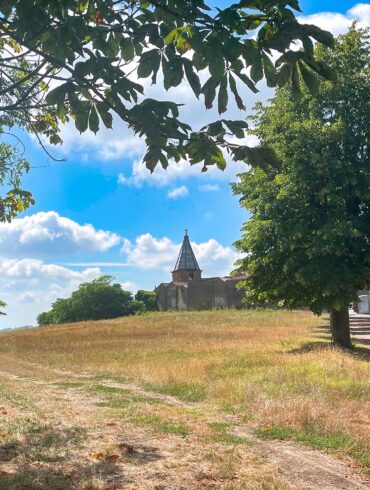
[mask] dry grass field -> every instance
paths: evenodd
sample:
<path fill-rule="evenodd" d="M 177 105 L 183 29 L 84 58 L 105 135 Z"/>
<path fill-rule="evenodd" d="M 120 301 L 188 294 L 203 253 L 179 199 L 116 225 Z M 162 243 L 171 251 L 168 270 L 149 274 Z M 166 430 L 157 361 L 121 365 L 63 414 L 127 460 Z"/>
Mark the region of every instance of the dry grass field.
<path fill-rule="evenodd" d="M 97 322 L 89 322 L 4 333 L 0 337 L 0 490 L 68 489 L 229 489 L 366 489 L 370 463 L 370 351 L 359 347 L 352 353 L 337 350 L 329 345 L 326 321 L 307 312 L 259 311 L 224 311 L 154 314 Z"/>

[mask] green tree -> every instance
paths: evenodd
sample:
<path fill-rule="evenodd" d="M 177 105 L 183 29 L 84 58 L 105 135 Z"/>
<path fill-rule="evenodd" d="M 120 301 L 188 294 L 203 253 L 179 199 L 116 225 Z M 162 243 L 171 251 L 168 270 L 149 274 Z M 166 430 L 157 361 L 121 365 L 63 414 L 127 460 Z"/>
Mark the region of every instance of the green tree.
<path fill-rule="evenodd" d="M 132 301 L 132 293 L 128 291 L 124 291 L 119 283 L 112 283 L 113 277 L 106 275 L 87 283 L 82 283 L 76 291 L 71 294 L 72 310 L 78 318 L 78 320 L 103 319 L 118 317 L 123 316 L 129 313 L 129 306 Z"/>
<path fill-rule="evenodd" d="M 277 302 L 289 308 L 308 307 L 317 314 L 330 309 L 333 343 L 346 347 L 351 347 L 348 306 L 357 299 L 357 291 L 367 286 L 370 275 L 370 165 L 369 142 L 370 112 L 370 39 L 368 31 L 358 30 L 354 25 L 347 34 L 339 37 L 333 51 L 318 47 L 316 51 L 317 58 L 338 72 L 338 83 L 324 82 L 317 90 L 316 98 L 306 91 L 300 78 L 298 82 L 303 96 L 297 99 L 289 89 L 279 89 L 268 107 L 258 105 L 254 119 L 255 129 L 253 133 L 259 137 L 262 146 L 274 150 L 278 158 L 266 165 L 262 164 L 241 176 L 240 183 L 234 184 L 234 192 L 242 195 L 241 203 L 251 214 L 245 226 L 242 239 L 235 246 L 246 255 L 239 263 L 239 271 L 248 275 L 243 284 L 248 300 L 255 303 Z M 311 77 L 311 73 L 302 73 L 302 78 Z"/>
<path fill-rule="evenodd" d="M 82 283 L 77 290 L 73 292 L 70 298 L 58 299 L 53 303 L 50 311 L 41 313 L 37 319 L 39 325 L 47 325 L 51 323 L 66 323 L 78 321 L 107 319 L 112 318 L 129 315 L 140 311 L 143 307 L 141 302 L 134 302 L 131 292 L 123 290 L 119 283 L 113 283 L 113 277 L 107 275 L 86 283 Z"/>
<path fill-rule="evenodd" d="M 131 302 L 129 306 L 129 314 L 141 314 L 145 312 L 146 311 L 146 307 L 143 301 L 137 300 L 136 299 L 132 301 Z"/>
<path fill-rule="evenodd" d="M 231 94 L 240 110 L 246 109 L 238 90 L 243 84 L 254 92 L 258 91 L 256 84 L 265 77 L 269 86 L 282 85 L 290 81 L 296 89 L 299 70 L 303 74 L 313 69 L 311 77 L 303 77 L 312 90 L 317 84 L 316 74 L 329 79 L 334 75 L 321 61 L 314 58 L 313 39 L 330 46 L 333 41 L 331 34 L 316 27 L 298 23 L 294 11 L 300 11 L 298 0 L 241 0 L 221 9 L 211 9 L 204 0 L 185 1 L 181 0 L 14 0 L 0 0 L 0 70 L 6 83 L 1 90 L 7 97 L 0 108 L 3 114 L 19 114 L 27 120 L 27 129 L 38 135 L 46 136 L 52 143 L 60 143 L 56 122 L 67 122 L 71 117 L 80 133 L 89 129 L 96 133 L 102 123 L 110 129 L 114 113 L 146 141 L 147 149 L 144 161 L 152 171 L 158 162 L 166 169 L 169 159 L 188 159 L 191 164 L 202 163 L 205 171 L 210 164 L 225 168 L 224 148 L 234 160 L 254 161 L 266 158 L 266 153 L 229 141 L 231 133 L 242 140 L 247 126 L 244 120 L 231 121 L 220 119 L 199 130 L 194 130 L 179 119 L 179 103 L 145 98 L 144 86 L 134 79 L 150 79 L 153 84 L 160 83 L 167 90 L 187 80 L 196 97 L 204 96 L 205 108 L 211 108 L 216 98 L 219 114 L 225 113 Z M 303 46 L 298 52 L 289 48 L 297 40 Z M 281 56 L 274 65 L 271 50 L 277 51 Z M 199 77 L 202 70 L 207 80 L 203 84 Z"/>
<path fill-rule="evenodd" d="M 6 307 L 6 303 L 5 302 L 0 300 L 0 308 L 2 308 Z M 0 311 L 0 315 L 4 315 L 6 314 L 2 311 Z"/>
<path fill-rule="evenodd" d="M 9 222 L 20 212 L 27 208 L 34 203 L 31 193 L 22 189 L 21 180 L 22 175 L 29 171 L 29 164 L 27 160 L 20 156 L 19 150 L 15 147 L 5 142 L 0 144 L 0 186 L 6 189 L 5 195 L 0 198 L 0 222 Z"/>
<path fill-rule="evenodd" d="M 145 306 L 145 310 L 148 311 L 156 311 L 158 310 L 157 297 L 156 293 L 154 291 L 138 290 L 134 298 L 138 301 L 142 301 Z"/>

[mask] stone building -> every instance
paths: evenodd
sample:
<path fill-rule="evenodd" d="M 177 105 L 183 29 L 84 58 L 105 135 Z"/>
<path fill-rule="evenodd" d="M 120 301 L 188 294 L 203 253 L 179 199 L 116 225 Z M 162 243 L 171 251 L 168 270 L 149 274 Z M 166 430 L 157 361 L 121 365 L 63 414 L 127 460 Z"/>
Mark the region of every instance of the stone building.
<path fill-rule="evenodd" d="M 178 258 L 174 269 L 172 272 L 172 282 L 160 284 L 155 290 L 157 295 L 159 308 L 163 311 L 170 310 L 203 310 L 215 308 L 242 308 L 246 306 L 242 301 L 244 293 L 236 287 L 238 283 L 244 277 L 222 277 L 202 278 L 202 272 L 199 266 L 190 243 L 189 237 L 186 231 Z"/>

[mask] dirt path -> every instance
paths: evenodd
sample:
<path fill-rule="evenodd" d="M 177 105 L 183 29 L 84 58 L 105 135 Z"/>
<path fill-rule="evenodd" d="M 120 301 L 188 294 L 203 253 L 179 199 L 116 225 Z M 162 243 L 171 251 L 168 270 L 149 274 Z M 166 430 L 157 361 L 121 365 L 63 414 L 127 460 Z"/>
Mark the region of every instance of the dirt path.
<path fill-rule="evenodd" d="M 204 404 L 186 404 L 176 398 L 145 390 L 135 385 L 103 380 L 93 380 L 91 375 L 74 375 L 65 371 L 53 369 L 54 374 L 71 379 L 85 379 L 89 389 L 96 385 L 111 388 L 143 398 L 140 402 L 130 400 L 127 409 L 129 414 L 138 411 L 137 419 L 132 422 L 121 417 L 122 406 L 115 410 L 116 399 L 108 403 L 105 396 L 75 388 L 61 388 L 54 380 L 34 379 L 1 370 L 0 375 L 5 391 L 2 410 L 4 427 L 11 428 L 9 441 L 2 438 L 0 449 L 0 487 L 8 490 L 34 488 L 60 490 L 84 489 L 89 490 L 101 489 L 180 490 L 204 488 L 217 489 L 287 489 L 364 490 L 370 487 L 342 462 L 318 451 L 313 451 L 294 443 L 262 440 L 258 438 L 235 418 L 220 415 Z M 194 428 L 190 434 L 181 436 L 170 433 L 154 431 L 146 424 L 165 414 L 182 419 Z M 238 444 L 211 441 L 207 434 L 208 424 L 229 422 L 228 432 L 240 439 Z M 43 460 L 39 455 L 44 440 L 40 436 L 40 429 L 34 430 L 36 416 L 38 424 L 42 423 L 47 436 L 44 446 L 49 451 Z M 26 478 L 23 474 L 26 468 L 32 481 L 38 481 L 40 486 L 19 486 L 19 478 Z M 30 430 L 21 433 L 19 429 L 22 419 L 31 420 Z M 74 436 L 76 432 L 85 434 L 83 442 Z M 11 396 L 15 396 L 18 401 L 11 406 Z M 18 427 L 18 437 L 14 436 L 14 427 Z M 150 404 L 155 399 L 163 405 Z"/>
<path fill-rule="evenodd" d="M 370 485 L 354 476 L 350 468 L 340 461 L 324 453 L 306 448 L 300 445 L 283 441 L 267 441 L 258 439 L 242 428 L 238 428 L 234 433 L 240 436 L 245 435 L 253 438 L 256 443 L 256 447 L 267 455 L 270 461 L 278 467 L 280 472 L 286 481 L 290 483 L 294 486 L 299 482 L 298 488 L 307 490 L 309 489 L 342 490 L 369 489 Z"/>

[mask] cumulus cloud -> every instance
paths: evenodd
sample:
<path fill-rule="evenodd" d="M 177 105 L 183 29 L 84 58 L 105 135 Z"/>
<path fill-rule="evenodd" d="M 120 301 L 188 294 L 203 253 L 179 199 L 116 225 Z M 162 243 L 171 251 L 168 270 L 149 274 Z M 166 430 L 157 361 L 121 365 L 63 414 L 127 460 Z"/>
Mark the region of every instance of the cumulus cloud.
<path fill-rule="evenodd" d="M 183 186 L 178 187 L 171 190 L 167 193 L 167 197 L 170 199 L 174 199 L 175 200 L 187 197 L 189 195 L 189 191 L 187 187 L 183 185 Z"/>
<path fill-rule="evenodd" d="M 140 269 L 161 269 L 169 272 L 174 266 L 181 247 L 181 243 L 175 243 L 167 237 L 157 238 L 148 233 L 138 236 L 134 242 L 132 242 L 126 239 L 122 248 L 122 254 L 126 256 L 128 263 Z M 192 242 L 192 247 L 205 276 L 222 276 L 228 274 L 233 269 L 233 265 L 239 256 L 235 250 L 230 247 L 223 246 L 214 239 L 211 239 L 206 242 L 200 243 Z"/>
<path fill-rule="evenodd" d="M 360 27 L 370 27 L 370 3 L 358 3 L 345 13 L 329 12 L 321 12 L 306 16 L 301 16 L 299 20 L 303 23 L 313 24 L 331 32 L 336 36 L 340 34 L 345 33 L 353 22 L 357 21 Z"/>
<path fill-rule="evenodd" d="M 82 282 L 88 282 L 102 275 L 100 268 L 87 268 L 81 271 L 75 271 L 59 265 L 46 263 L 41 260 L 31 258 L 23 259 L 7 259 L 0 260 L 0 296 L 8 305 L 6 309 L 7 316 L 0 318 L 0 328 L 21 326 L 26 324 L 31 325 L 36 323 L 36 316 L 42 311 L 46 311 L 57 298 L 69 296 Z"/>
<path fill-rule="evenodd" d="M 97 230 L 90 224 L 81 225 L 71 219 L 61 216 L 55 211 L 41 212 L 22 218 L 15 219 L 10 223 L 0 223 L 0 254 L 3 256 L 15 256 L 19 255 L 36 257 L 60 254 L 69 254 L 79 252 L 101 252 L 107 250 L 120 243 L 120 236 L 108 231 Z"/>
<path fill-rule="evenodd" d="M 68 123 L 62 126 L 61 131 L 61 137 L 63 140 L 62 153 L 70 155 L 73 151 L 85 154 L 93 149 L 93 157 L 102 161 L 110 161 L 119 160 L 123 158 L 134 158 L 143 154 L 145 147 L 143 140 L 132 132 L 123 121 L 118 118 L 118 116 L 114 116 L 113 121 L 113 129 L 105 128 L 103 124 L 96 135 L 88 130 L 81 134 L 76 129 L 73 122 Z"/>
<path fill-rule="evenodd" d="M 167 169 L 163 169 L 159 164 L 152 173 L 148 170 L 141 159 L 135 160 L 132 165 L 131 172 L 127 175 L 120 173 L 117 180 L 119 184 L 140 188 L 144 185 L 148 185 L 158 187 L 164 187 L 170 185 L 175 182 L 185 181 L 191 178 L 195 178 L 207 185 L 210 179 L 225 182 L 235 181 L 237 175 L 247 171 L 248 167 L 244 162 L 234 162 L 225 154 L 227 162 L 226 170 L 222 171 L 215 166 L 208 167 L 208 171 L 204 173 L 201 172 L 202 164 L 192 165 L 183 159 L 179 162 L 170 161 Z M 242 140 L 238 140 L 238 144 L 245 144 L 250 146 L 254 146 L 258 143 L 258 139 L 252 135 Z M 235 142 L 234 138 L 231 142 Z"/>

